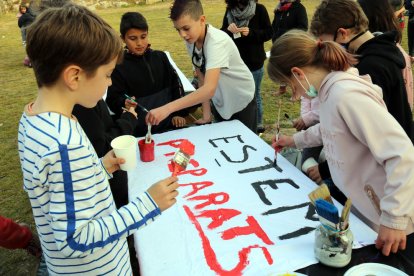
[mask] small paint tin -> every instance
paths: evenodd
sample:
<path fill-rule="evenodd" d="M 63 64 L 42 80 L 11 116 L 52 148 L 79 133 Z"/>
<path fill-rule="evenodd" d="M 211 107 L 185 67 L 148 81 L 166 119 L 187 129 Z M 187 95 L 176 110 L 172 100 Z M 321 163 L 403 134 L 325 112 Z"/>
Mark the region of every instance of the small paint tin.
<path fill-rule="evenodd" d="M 146 162 L 150 162 L 154 160 L 154 140 L 151 139 L 151 143 L 147 143 L 146 144 L 145 139 L 142 139 L 138 141 L 140 156 L 141 161 Z"/>

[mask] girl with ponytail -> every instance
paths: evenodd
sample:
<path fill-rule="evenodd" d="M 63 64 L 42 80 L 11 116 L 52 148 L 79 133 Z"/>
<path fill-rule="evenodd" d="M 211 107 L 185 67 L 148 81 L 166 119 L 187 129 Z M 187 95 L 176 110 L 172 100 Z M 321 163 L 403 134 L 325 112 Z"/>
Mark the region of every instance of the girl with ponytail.
<path fill-rule="evenodd" d="M 388 111 L 382 99 L 382 91 L 380 87 L 371 83 L 369 76 L 359 76 L 357 69 L 351 67 L 357 60 L 338 44 L 331 41 L 320 42 L 304 31 L 289 31 L 273 43 L 267 69 L 270 78 L 276 82 L 284 81 L 291 85 L 294 98 L 303 97 L 320 97 L 320 123 L 291 137 L 282 135 L 271 146 L 287 146 L 300 148 L 324 145 L 325 152 L 332 178 L 338 188 L 347 196 L 362 215 L 362 219 L 379 233 L 375 243 L 385 256 L 406 248 L 407 235 L 412 242 L 414 230 L 414 205 L 411 200 L 414 189 L 414 146 L 400 125 Z M 403 252 L 413 252 L 413 242 Z"/>

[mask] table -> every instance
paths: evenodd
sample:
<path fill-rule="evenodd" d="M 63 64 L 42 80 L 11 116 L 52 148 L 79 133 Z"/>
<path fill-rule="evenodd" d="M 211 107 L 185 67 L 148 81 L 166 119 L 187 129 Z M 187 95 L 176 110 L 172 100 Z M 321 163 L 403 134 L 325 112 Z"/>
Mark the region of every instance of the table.
<path fill-rule="evenodd" d="M 137 169 L 129 172 L 129 193 L 131 197 L 145 190 L 153 183 L 172 174 L 168 165 L 182 138 L 187 139 L 195 144 L 196 152 L 186 171 L 179 176 L 180 192 L 175 205 L 166 211 L 154 222 L 136 232 L 134 238 L 142 275 L 265 275 L 297 270 L 312 274 L 313 269 L 323 271 L 313 254 L 314 229 L 319 223 L 313 207 L 309 202 L 307 194 L 316 188 L 315 184 L 279 154 L 277 167 L 273 166 L 274 150 L 255 134 L 238 121 L 225 122 L 177 130 L 153 136 L 155 143 L 155 161 L 148 163 L 138 162 Z M 351 213 L 350 224 L 355 237 L 354 248 L 360 248 L 373 243 L 377 234 Z M 365 247 L 361 250 L 364 254 L 372 247 Z M 337 207 L 341 210 L 341 206 L 337 203 Z"/>

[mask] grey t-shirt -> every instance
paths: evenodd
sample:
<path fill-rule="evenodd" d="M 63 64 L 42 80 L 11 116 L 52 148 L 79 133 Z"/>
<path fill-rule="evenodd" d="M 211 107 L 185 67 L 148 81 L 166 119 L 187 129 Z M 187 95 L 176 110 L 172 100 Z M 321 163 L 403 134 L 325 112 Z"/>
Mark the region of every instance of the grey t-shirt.
<path fill-rule="evenodd" d="M 205 39 L 203 48 L 206 66 L 206 70 L 220 68 L 220 75 L 217 87 L 214 95 L 212 101 L 217 111 L 224 119 L 228 119 L 234 114 L 244 109 L 250 103 L 254 96 L 255 90 L 255 86 L 252 74 L 241 58 L 238 49 L 230 37 L 224 32 L 208 25 L 207 33 Z M 194 44 L 190 44 L 186 43 L 188 54 L 192 56 Z"/>

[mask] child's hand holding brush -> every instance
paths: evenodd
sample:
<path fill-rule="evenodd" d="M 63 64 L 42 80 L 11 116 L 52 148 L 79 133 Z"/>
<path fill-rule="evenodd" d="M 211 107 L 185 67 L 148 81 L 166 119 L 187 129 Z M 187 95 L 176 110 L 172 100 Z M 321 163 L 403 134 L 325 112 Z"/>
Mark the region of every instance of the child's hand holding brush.
<path fill-rule="evenodd" d="M 278 148 L 289 147 L 296 147 L 294 140 L 292 136 L 282 135 L 284 134 L 280 134 L 279 133 L 278 138 L 277 140 L 275 135 L 272 140 L 272 149 L 273 147 L 276 151 Z"/>

